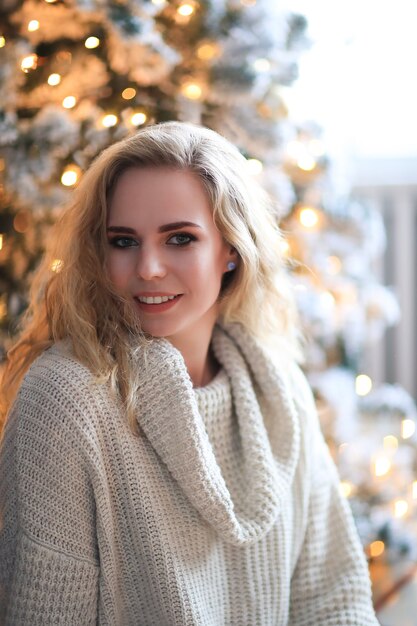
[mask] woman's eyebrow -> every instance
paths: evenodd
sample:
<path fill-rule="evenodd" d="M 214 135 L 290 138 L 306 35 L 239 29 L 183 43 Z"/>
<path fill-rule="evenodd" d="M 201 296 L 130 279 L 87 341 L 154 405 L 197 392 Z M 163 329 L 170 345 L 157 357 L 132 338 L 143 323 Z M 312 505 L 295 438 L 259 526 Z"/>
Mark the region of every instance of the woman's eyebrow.
<path fill-rule="evenodd" d="M 188 221 L 180 221 L 162 225 L 158 228 L 158 232 L 162 233 L 186 227 L 190 227 L 201 228 L 201 226 L 195 223 Z M 135 230 L 129 227 L 119 226 L 110 226 L 107 228 L 107 232 L 121 233 L 136 234 Z"/>

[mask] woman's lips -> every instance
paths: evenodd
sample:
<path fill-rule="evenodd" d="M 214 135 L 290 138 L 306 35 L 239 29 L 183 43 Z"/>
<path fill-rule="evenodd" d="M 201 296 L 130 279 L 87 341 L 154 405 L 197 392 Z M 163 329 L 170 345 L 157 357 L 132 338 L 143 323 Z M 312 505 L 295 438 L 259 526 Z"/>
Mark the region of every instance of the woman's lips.
<path fill-rule="evenodd" d="M 150 303 L 141 302 L 136 296 L 135 301 L 139 309 L 144 312 L 149 313 L 160 313 L 172 308 L 181 298 L 183 294 L 178 294 L 172 299 L 165 302 L 158 303 L 158 304 L 154 303 L 150 304 Z M 154 296 L 159 295 L 158 293 Z"/>

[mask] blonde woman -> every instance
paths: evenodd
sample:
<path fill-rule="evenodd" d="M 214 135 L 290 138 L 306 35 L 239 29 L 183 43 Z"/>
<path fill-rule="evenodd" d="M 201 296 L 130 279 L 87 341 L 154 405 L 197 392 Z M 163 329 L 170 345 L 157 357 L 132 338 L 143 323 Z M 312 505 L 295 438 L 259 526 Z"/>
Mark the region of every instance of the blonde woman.
<path fill-rule="evenodd" d="M 369 626 L 377 624 L 371 604 L 366 564 L 347 504 L 339 495 L 337 476 L 319 429 L 311 393 L 298 365 L 293 307 L 279 253 L 279 234 L 265 196 L 250 178 L 239 151 L 213 131 L 189 124 L 171 122 L 149 127 L 104 151 L 85 175 L 56 230 L 52 245 L 34 282 L 31 303 L 21 337 L 10 353 L 3 381 L 4 412 L 7 416 L 1 451 L 1 486 L 0 599 L 2 619 L 6 625 L 217 626 Z"/>

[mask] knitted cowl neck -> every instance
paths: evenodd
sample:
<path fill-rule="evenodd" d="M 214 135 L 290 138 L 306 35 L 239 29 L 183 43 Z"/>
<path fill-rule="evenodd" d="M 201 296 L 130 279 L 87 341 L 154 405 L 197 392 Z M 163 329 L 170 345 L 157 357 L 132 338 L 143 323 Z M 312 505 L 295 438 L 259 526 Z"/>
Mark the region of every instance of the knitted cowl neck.
<path fill-rule="evenodd" d="M 240 441 L 236 453 L 243 456 L 239 461 L 244 470 L 244 477 L 238 490 L 233 489 L 233 500 L 225 478 L 222 474 L 199 411 L 195 393 L 182 356 L 165 338 L 152 340 L 144 353 L 139 356 L 142 362 L 138 364 L 144 373 L 139 391 L 138 422 L 144 434 L 194 507 L 225 541 L 235 545 L 243 545 L 260 539 L 270 530 L 288 499 L 298 459 L 300 434 L 297 415 L 283 371 L 276 367 L 265 349 L 238 324 L 215 326 L 212 339 L 212 347 L 216 358 L 224 369 L 230 381 L 234 410 Z"/>

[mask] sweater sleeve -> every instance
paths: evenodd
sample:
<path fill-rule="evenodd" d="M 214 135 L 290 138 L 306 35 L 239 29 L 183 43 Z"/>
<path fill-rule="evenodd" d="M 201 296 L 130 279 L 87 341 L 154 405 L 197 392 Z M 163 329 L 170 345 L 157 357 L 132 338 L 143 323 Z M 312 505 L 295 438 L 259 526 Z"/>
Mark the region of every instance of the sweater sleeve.
<path fill-rule="evenodd" d="M 304 454 L 306 459 L 304 479 L 309 486 L 302 544 L 291 582 L 290 626 L 309 626 L 316 624 L 322 626 L 378 626 L 372 605 L 370 581 L 365 556 L 354 523 L 349 505 L 339 491 L 339 477 L 321 432 L 311 390 L 301 371 L 297 368 L 295 375 L 296 403 L 304 420 Z"/>
<path fill-rule="evenodd" d="M 73 417 L 77 409 L 75 400 L 53 372 L 40 372 L 39 367 L 26 376 L 6 425 L 0 453 L 0 472 L 2 479 L 0 487 L 0 623 L 6 626 L 80 626 L 96 624 L 97 617 L 98 583 L 99 571 L 95 535 L 94 500 L 82 444 L 83 434 Z"/>

